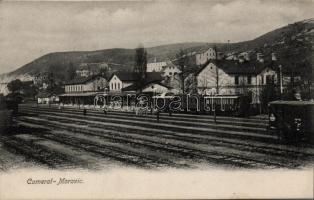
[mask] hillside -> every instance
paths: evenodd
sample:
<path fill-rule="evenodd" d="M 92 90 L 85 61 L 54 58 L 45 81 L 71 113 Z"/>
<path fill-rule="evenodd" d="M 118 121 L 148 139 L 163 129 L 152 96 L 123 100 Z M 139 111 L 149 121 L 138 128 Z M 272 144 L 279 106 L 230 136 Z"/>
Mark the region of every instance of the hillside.
<path fill-rule="evenodd" d="M 162 60 L 173 57 L 181 48 L 191 52 L 196 51 L 208 46 L 216 45 L 219 51 L 226 52 L 238 52 L 249 51 L 255 53 L 260 52 L 267 56 L 274 52 L 278 55 L 278 59 L 289 68 L 293 68 L 298 69 L 299 65 L 312 65 L 314 40 L 314 19 L 310 19 L 285 26 L 265 34 L 253 40 L 236 43 L 227 44 L 225 43 L 216 44 L 204 43 L 185 43 L 165 45 L 147 48 L 148 55 L 148 59 L 152 61 L 155 57 L 159 60 Z M 92 63 L 105 62 L 109 63 L 114 70 L 131 70 L 134 64 L 135 49 L 105 49 L 107 50 L 71 52 L 58 52 L 45 55 L 33 61 L 6 75 L 7 80 L 8 80 L 18 77 L 23 77 L 27 74 L 31 76 L 44 71 L 53 71 L 58 79 L 65 80 L 64 73 L 70 64 L 77 68 L 80 63 Z M 1 82 L 3 82 L 4 75 Z"/>

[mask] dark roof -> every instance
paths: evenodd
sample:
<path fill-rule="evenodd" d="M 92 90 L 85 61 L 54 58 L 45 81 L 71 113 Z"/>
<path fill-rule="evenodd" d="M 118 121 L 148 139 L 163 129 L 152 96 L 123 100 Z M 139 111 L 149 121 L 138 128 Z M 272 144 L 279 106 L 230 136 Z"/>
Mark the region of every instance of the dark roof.
<path fill-rule="evenodd" d="M 111 80 L 114 75 L 115 75 L 122 81 L 135 81 L 136 79 L 135 73 L 131 72 L 117 72 L 113 73 L 109 79 L 109 81 Z"/>
<path fill-rule="evenodd" d="M 121 89 L 123 90 L 121 91 L 133 91 L 137 90 L 137 88 L 135 84 L 131 84 L 131 85 Z"/>
<path fill-rule="evenodd" d="M 161 73 L 159 72 L 148 72 L 147 75 L 147 77 L 145 81 L 147 83 L 157 81 L 161 81 L 162 79 Z"/>
<path fill-rule="evenodd" d="M 95 75 L 87 77 L 79 77 L 71 80 L 64 85 L 67 85 L 82 84 L 94 79 L 95 78 L 100 77 L 104 77 L 102 76 L 98 74 L 99 75 Z"/>
<path fill-rule="evenodd" d="M 170 88 L 170 87 L 162 83 L 161 84 L 161 80 L 153 80 L 155 81 L 145 82 L 145 83 L 143 88 L 152 83 L 155 83 L 165 87 Z M 137 84 L 133 84 L 124 88 L 122 88 L 122 91 L 134 91 L 138 89 L 136 85 Z"/>
<path fill-rule="evenodd" d="M 118 73 L 113 73 L 109 79 L 110 81 L 111 79 L 115 74 L 121 81 L 127 81 L 131 82 L 136 81 L 136 74 L 132 72 L 116 72 Z M 156 80 L 162 80 L 162 77 L 160 72 L 147 72 L 147 77 L 145 82 L 148 82 Z"/>
<path fill-rule="evenodd" d="M 307 105 L 314 105 L 314 101 L 287 101 L 277 100 L 279 101 L 275 101 L 268 103 L 271 105 L 293 105 L 297 106 L 300 105 L 298 106 Z"/>
<path fill-rule="evenodd" d="M 225 73 L 230 74 L 242 74 L 255 75 L 260 73 L 265 69 L 268 67 L 274 70 L 277 70 L 278 65 L 276 62 L 270 61 L 266 61 L 262 63 L 258 61 L 254 60 L 252 60 L 240 62 L 237 60 L 211 60 L 209 61 L 203 65 L 201 67 L 196 73 L 197 76 L 209 63 L 211 63 L 215 64 L 218 68 L 222 69 Z"/>
<path fill-rule="evenodd" d="M 45 98 L 53 96 L 53 94 L 45 91 L 42 91 L 37 94 L 37 98 Z"/>

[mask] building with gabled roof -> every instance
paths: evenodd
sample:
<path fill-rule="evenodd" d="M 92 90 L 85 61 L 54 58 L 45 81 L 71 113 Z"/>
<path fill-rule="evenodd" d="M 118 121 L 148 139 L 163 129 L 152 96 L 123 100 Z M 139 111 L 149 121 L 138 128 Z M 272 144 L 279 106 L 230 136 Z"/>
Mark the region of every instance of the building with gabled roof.
<path fill-rule="evenodd" d="M 86 105 L 87 104 L 92 105 L 94 102 L 94 97 L 101 93 L 102 94 L 107 90 L 108 84 L 107 78 L 102 75 L 98 74 L 99 75 L 95 75 L 87 77 L 79 77 L 69 81 L 68 82 L 64 84 L 65 92 L 64 94 L 58 95 L 61 103 L 66 104 Z"/>
<path fill-rule="evenodd" d="M 166 63 L 168 64 L 162 68 L 164 69 L 161 70 L 163 76 L 167 76 L 169 77 L 174 76 L 181 73 L 181 71 L 178 66 L 174 64 L 170 61 Z"/>
<path fill-rule="evenodd" d="M 197 90 L 199 94 L 214 95 L 218 94 L 221 95 L 233 95 L 246 94 L 251 93 L 253 103 L 259 103 L 259 96 L 261 92 L 262 86 L 272 83 L 277 84 L 277 71 L 276 73 L 277 64 L 274 62 L 266 62 L 262 63 L 257 61 L 248 61 L 240 62 L 237 60 L 214 60 L 208 62 L 201 67 L 195 74 L 197 84 Z"/>
<path fill-rule="evenodd" d="M 103 75 L 93 75 L 95 76 L 83 77 L 79 77 L 72 80 L 71 80 L 64 85 L 65 87 L 65 92 L 68 93 L 78 93 L 95 91 L 99 91 L 104 89 L 107 85 L 107 78 L 102 76 Z"/>
<path fill-rule="evenodd" d="M 159 80 L 152 80 L 154 81 L 146 82 L 145 82 L 143 87 L 142 90 L 143 93 L 159 94 L 161 93 L 168 92 L 170 88 L 170 87 L 164 84 Z M 133 84 L 129 86 L 122 89 L 122 92 L 135 93 L 138 89 L 135 84 Z"/>
<path fill-rule="evenodd" d="M 158 58 L 154 58 L 154 60 L 149 61 L 147 64 L 147 72 L 158 72 L 162 71 L 162 70 L 166 65 L 167 67 L 167 62 L 163 60 L 162 61 L 158 60 L 156 59 Z"/>
<path fill-rule="evenodd" d="M 135 87 L 136 77 L 137 77 L 135 73 L 131 72 L 115 72 L 117 73 L 113 73 L 109 79 L 109 90 L 112 92 L 119 92 L 124 91 L 121 89 L 123 89 L 132 85 L 134 85 L 131 87 Z M 146 75 L 145 84 L 150 82 L 153 81 L 162 81 L 162 77 L 160 72 L 147 72 Z"/>
<path fill-rule="evenodd" d="M 213 60 L 217 58 L 217 53 L 214 48 L 208 47 L 206 49 L 202 49 L 195 54 L 196 61 L 196 65 L 202 65 L 209 61 L 209 60 Z"/>

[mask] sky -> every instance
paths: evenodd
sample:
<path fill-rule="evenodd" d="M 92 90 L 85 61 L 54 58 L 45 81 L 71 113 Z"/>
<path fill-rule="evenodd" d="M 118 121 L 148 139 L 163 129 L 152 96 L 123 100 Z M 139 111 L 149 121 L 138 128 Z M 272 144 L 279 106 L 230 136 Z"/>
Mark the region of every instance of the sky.
<path fill-rule="evenodd" d="M 47 53 L 65 51 L 84 51 L 114 48 L 136 48 L 140 43 L 147 47 L 173 43 L 188 42 L 235 42 L 250 40 L 270 31 L 294 22 L 314 17 L 314 0 L 287 0 L 283 1 L 275 0 L 233 0 L 207 1 L 203 0 L 181 1 L 171 1 L 66 1 L 0 1 L 0 74 L 12 71 Z"/>

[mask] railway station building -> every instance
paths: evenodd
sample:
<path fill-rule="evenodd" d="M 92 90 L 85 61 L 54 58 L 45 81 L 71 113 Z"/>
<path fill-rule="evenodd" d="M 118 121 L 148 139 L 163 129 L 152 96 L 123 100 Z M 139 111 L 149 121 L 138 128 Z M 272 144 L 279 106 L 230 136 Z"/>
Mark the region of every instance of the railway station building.
<path fill-rule="evenodd" d="M 107 78 L 102 76 L 103 75 L 95 75 L 93 76 L 85 77 L 81 77 L 74 79 L 70 81 L 64 85 L 65 89 L 65 93 L 60 95 L 59 96 L 60 102 L 64 104 L 76 104 L 81 105 L 81 104 L 85 105 L 88 104 L 92 105 L 94 103 L 94 99 L 97 94 L 104 93 L 108 85 L 108 83 Z"/>
<path fill-rule="evenodd" d="M 210 95 L 251 95 L 252 104 L 259 104 L 261 91 L 263 87 L 268 84 L 278 84 L 277 69 L 278 65 L 274 62 L 244 61 L 240 62 L 239 60 L 212 60 L 207 63 L 201 67 L 199 71 L 197 71 L 195 75 L 197 91 L 199 94 Z"/>

